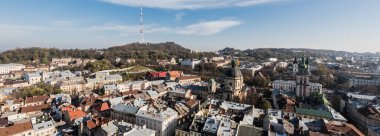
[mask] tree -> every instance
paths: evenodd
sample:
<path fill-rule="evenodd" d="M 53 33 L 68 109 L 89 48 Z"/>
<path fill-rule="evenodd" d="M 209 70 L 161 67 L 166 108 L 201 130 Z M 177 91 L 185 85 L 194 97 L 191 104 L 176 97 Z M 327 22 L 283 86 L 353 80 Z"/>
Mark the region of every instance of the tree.
<path fill-rule="evenodd" d="M 34 61 L 38 61 L 39 59 L 39 51 L 36 49 L 34 52 L 32 59 Z"/>
<path fill-rule="evenodd" d="M 258 103 L 257 107 L 260 109 L 272 109 L 272 105 L 271 102 L 265 99 L 261 99 Z"/>
<path fill-rule="evenodd" d="M 45 64 L 49 64 L 49 53 L 45 51 L 42 59 L 42 63 Z"/>
<path fill-rule="evenodd" d="M 58 94 L 62 92 L 62 90 L 58 87 L 54 87 L 47 84 L 40 82 L 42 83 L 38 83 L 36 86 L 32 86 L 20 89 L 15 92 L 14 95 L 17 98 L 22 98 L 36 96 L 46 95 L 53 94 Z"/>
<path fill-rule="evenodd" d="M 90 62 L 86 64 L 85 68 L 86 70 L 90 70 L 92 72 L 99 72 L 97 71 L 107 70 L 113 68 L 113 66 L 110 61 L 106 60 L 99 60 L 101 61 Z"/>

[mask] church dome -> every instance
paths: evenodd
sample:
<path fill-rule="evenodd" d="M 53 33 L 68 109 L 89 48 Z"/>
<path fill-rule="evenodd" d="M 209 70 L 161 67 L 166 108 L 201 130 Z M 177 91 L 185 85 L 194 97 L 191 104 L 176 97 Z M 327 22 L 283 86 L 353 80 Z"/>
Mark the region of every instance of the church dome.
<path fill-rule="evenodd" d="M 226 74 L 227 77 L 242 77 L 243 76 L 241 71 L 237 68 L 232 68 L 228 70 Z"/>

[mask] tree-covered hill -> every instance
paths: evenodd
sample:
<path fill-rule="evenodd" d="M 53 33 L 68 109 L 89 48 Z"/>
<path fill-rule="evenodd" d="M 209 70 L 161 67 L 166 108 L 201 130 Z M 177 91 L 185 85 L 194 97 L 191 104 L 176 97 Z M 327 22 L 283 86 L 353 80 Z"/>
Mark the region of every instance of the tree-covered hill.
<path fill-rule="evenodd" d="M 167 42 L 165 43 L 145 43 L 147 44 L 132 43 L 120 46 L 116 46 L 105 49 L 68 49 L 46 48 L 40 48 L 36 47 L 28 48 L 19 48 L 2 52 L 0 55 L 0 63 L 22 63 L 26 64 L 34 62 L 38 62 L 46 64 L 53 58 L 61 58 L 68 57 L 77 58 L 96 59 L 100 60 L 105 59 L 113 61 L 118 57 L 123 59 L 126 58 L 131 58 L 145 60 L 168 59 L 173 57 L 178 58 L 197 58 L 213 56 L 216 54 L 212 53 L 208 53 L 204 52 L 200 53 L 191 53 L 191 50 L 183 47 L 182 46 L 172 42 Z"/>
<path fill-rule="evenodd" d="M 116 56 L 122 58 L 129 58 L 146 59 L 144 58 L 153 59 L 168 59 L 172 57 L 185 58 L 197 58 L 201 56 L 208 55 L 203 53 L 201 54 L 192 54 L 190 49 L 187 49 L 183 47 L 182 46 L 172 42 L 167 42 L 165 43 L 154 43 L 156 44 L 149 43 L 145 44 L 133 43 L 121 46 L 117 46 L 109 48 L 104 52 L 106 58 L 111 58 Z"/>

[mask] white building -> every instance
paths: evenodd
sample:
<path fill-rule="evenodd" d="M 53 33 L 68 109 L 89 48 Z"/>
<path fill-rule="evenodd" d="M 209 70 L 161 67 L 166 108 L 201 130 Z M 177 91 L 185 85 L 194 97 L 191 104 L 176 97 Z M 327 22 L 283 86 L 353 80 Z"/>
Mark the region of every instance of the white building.
<path fill-rule="evenodd" d="M 148 81 L 143 80 L 141 81 L 126 82 L 119 84 L 117 84 L 117 88 L 119 92 L 133 91 L 136 90 L 144 90 L 148 88 L 152 84 Z"/>
<path fill-rule="evenodd" d="M 42 77 L 39 73 L 35 72 L 36 73 L 29 73 L 25 74 L 25 80 L 29 83 L 27 84 L 33 85 L 38 83 L 41 82 Z"/>
<path fill-rule="evenodd" d="M 217 57 L 212 57 L 211 60 L 215 62 L 218 61 L 223 61 L 224 59 L 224 57 L 223 56 L 219 56 Z"/>
<path fill-rule="evenodd" d="M 122 76 L 115 74 L 117 75 L 107 75 L 105 78 L 105 84 L 113 84 L 117 83 L 122 82 L 123 79 Z"/>
<path fill-rule="evenodd" d="M 9 74 L 11 72 L 16 71 L 20 71 L 24 69 L 25 67 L 25 65 L 21 64 L 16 64 L 10 63 L 12 64 L 0 64 L 0 74 Z"/>
<path fill-rule="evenodd" d="M 275 58 L 269 58 L 269 61 L 271 62 L 275 62 L 279 59 Z"/>
<path fill-rule="evenodd" d="M 2 108 L 5 107 L 9 108 L 10 111 L 15 111 L 22 107 L 24 104 L 24 103 L 23 99 L 14 99 L 12 100 L 7 100 L 5 106 L 2 106 Z"/>
<path fill-rule="evenodd" d="M 337 61 L 339 61 L 343 60 L 343 57 L 335 57 L 336 62 Z"/>
<path fill-rule="evenodd" d="M 295 91 L 296 89 L 296 81 L 288 81 L 280 80 L 276 80 L 274 81 L 273 81 L 272 85 L 273 89 L 277 90 L 290 91 Z"/>
<path fill-rule="evenodd" d="M 56 133 L 56 129 L 52 120 L 48 121 L 39 123 L 35 123 L 35 125 L 33 122 L 33 128 L 35 136 L 44 136 L 51 135 L 55 133 Z"/>
<path fill-rule="evenodd" d="M 60 88 L 64 93 L 75 94 L 84 90 L 84 85 L 86 85 L 82 82 L 63 82 L 58 85 Z"/>
<path fill-rule="evenodd" d="M 195 66 L 200 64 L 201 62 L 201 60 L 187 59 L 189 60 L 183 60 L 180 62 L 182 66 L 188 66 L 192 68 L 193 70 L 195 67 Z"/>
<path fill-rule="evenodd" d="M 357 77 L 349 79 L 349 81 L 350 85 L 354 87 L 361 86 L 373 86 L 380 85 L 380 79 L 374 78 L 368 78 Z"/>
<path fill-rule="evenodd" d="M 95 134 L 95 135 L 104 136 L 116 136 L 114 135 L 123 136 L 155 136 L 155 131 L 147 128 L 146 127 L 136 126 L 133 125 L 125 122 L 119 122 L 111 121 L 101 126 L 102 130 L 99 134 Z M 125 128 L 125 130 L 122 130 L 122 128 Z"/>
<path fill-rule="evenodd" d="M 165 136 L 174 135 L 175 133 L 175 129 L 177 125 L 177 118 L 178 114 L 176 111 L 169 107 L 164 107 L 160 109 L 154 108 L 153 106 L 147 105 L 140 108 L 136 115 L 136 124 L 140 126 L 145 126 L 150 129 L 152 129 L 156 131 L 156 136 Z"/>
<path fill-rule="evenodd" d="M 98 78 L 103 79 L 110 74 L 108 73 L 110 72 L 96 72 L 95 74 L 95 78 Z"/>
<path fill-rule="evenodd" d="M 286 68 L 288 65 L 288 63 L 286 62 L 278 62 L 276 65 L 276 67 Z"/>
<path fill-rule="evenodd" d="M 54 66 L 60 67 L 64 66 L 68 66 L 69 64 L 72 60 L 72 58 L 52 58 L 52 60 L 51 65 Z"/>

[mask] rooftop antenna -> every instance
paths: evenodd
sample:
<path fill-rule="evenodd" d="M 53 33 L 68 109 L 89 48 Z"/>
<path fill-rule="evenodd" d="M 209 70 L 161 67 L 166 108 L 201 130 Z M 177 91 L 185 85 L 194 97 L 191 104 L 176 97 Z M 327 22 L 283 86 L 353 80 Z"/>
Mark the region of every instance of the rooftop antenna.
<path fill-rule="evenodd" d="M 143 0 L 141 0 L 140 15 L 140 23 L 141 29 L 140 27 L 141 41 L 139 42 L 144 43 L 145 42 L 144 35 L 144 28 L 143 24 L 144 26 L 143 21 Z"/>

